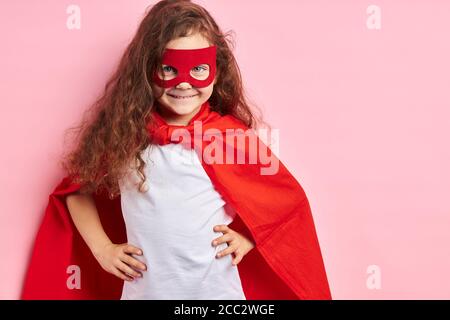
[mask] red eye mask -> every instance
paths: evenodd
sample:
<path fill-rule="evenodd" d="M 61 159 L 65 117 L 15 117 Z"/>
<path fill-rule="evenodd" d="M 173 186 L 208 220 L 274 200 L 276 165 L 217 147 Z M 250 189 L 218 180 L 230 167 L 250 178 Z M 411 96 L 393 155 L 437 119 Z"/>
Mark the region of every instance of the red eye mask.
<path fill-rule="evenodd" d="M 210 85 L 214 81 L 216 70 L 216 46 L 211 46 L 211 47 L 199 49 L 166 49 L 163 56 L 162 63 L 165 65 L 173 67 L 176 71 L 176 77 L 170 80 L 162 80 L 155 71 L 153 78 L 154 83 L 161 87 L 166 88 L 174 87 L 183 82 L 188 82 L 194 87 L 202 88 Z M 203 64 L 209 64 L 209 75 L 207 79 L 203 80 L 195 79 L 191 74 L 191 69 Z"/>

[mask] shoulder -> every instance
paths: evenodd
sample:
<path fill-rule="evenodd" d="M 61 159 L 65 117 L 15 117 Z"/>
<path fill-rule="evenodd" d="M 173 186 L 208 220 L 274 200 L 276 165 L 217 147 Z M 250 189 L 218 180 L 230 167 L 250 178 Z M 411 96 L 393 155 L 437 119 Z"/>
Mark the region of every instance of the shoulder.
<path fill-rule="evenodd" d="M 214 128 L 214 127 L 218 129 L 241 129 L 245 131 L 246 130 L 250 129 L 251 128 L 244 123 L 244 122 L 233 115 L 229 114 L 225 115 L 220 115 L 219 113 L 215 112 L 216 114 L 214 121 L 211 121 L 209 127 Z"/>

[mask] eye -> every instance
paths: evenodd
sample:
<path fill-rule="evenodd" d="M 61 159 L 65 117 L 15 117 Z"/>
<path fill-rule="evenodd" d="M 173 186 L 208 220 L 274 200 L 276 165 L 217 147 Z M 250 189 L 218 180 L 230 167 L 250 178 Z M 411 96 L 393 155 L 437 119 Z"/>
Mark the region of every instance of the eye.
<path fill-rule="evenodd" d="M 169 66 L 163 66 L 162 68 L 163 72 L 169 73 L 173 71 L 175 71 L 175 69 L 173 67 Z"/>
<path fill-rule="evenodd" d="M 206 65 L 200 65 L 195 67 L 191 70 L 193 70 L 198 73 L 205 71 L 209 70 L 208 69 L 208 66 Z"/>

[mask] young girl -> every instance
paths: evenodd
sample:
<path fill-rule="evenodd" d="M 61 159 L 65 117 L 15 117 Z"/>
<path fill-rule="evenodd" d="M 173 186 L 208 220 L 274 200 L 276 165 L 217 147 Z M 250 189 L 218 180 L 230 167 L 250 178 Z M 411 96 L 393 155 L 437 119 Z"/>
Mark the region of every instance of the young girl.
<path fill-rule="evenodd" d="M 226 143 L 211 153 L 216 160 L 221 151 L 229 151 L 229 141 L 222 136 L 227 130 L 255 128 L 258 122 L 247 104 L 238 67 L 224 35 L 208 12 L 200 6 L 185 0 L 163 0 L 154 5 L 145 17 L 123 57 L 116 73 L 106 86 L 105 93 L 94 106 L 92 115 L 79 128 L 79 143 L 63 164 L 68 173 L 52 194 L 36 242 L 22 295 L 24 299 L 48 298 L 59 299 L 327 299 L 331 297 L 308 201 L 301 187 L 281 162 L 275 174 L 261 175 L 262 163 L 259 158 L 254 164 L 205 161 L 204 156 L 218 140 Z M 197 142 L 198 125 L 215 130 L 213 136 Z M 242 151 L 246 160 L 250 158 L 249 143 L 242 146 L 231 146 L 233 155 Z M 183 139 L 176 139 L 176 130 L 185 130 Z"/>

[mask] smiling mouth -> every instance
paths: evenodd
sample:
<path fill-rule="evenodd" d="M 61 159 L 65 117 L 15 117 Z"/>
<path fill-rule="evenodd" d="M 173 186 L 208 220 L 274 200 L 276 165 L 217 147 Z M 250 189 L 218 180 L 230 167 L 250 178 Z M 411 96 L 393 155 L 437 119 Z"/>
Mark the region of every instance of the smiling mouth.
<path fill-rule="evenodd" d="M 181 96 L 169 94 L 168 95 L 173 98 L 182 100 L 185 99 L 189 99 L 194 97 L 198 95 L 196 94 L 197 95 L 185 96 Z"/>

